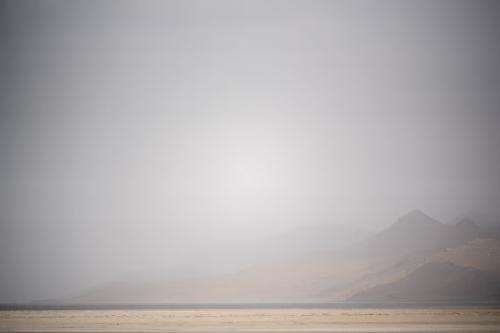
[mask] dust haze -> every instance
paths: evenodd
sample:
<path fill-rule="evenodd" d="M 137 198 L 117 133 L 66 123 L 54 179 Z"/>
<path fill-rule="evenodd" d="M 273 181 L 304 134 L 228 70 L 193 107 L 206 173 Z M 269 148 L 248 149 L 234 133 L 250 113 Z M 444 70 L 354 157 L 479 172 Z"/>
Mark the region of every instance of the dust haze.
<path fill-rule="evenodd" d="M 0 14 L 0 302 L 22 302 L 73 297 L 90 288 L 112 282 L 138 283 L 149 280 L 205 278 L 233 273 L 287 253 L 287 261 L 313 251 L 333 250 L 376 234 L 415 208 L 448 225 L 463 215 L 476 216 L 490 224 L 500 220 L 500 6 L 494 1 L 125 1 L 1 1 Z M 419 212 L 410 218 L 428 221 Z M 446 245 L 460 246 L 456 237 Z"/>

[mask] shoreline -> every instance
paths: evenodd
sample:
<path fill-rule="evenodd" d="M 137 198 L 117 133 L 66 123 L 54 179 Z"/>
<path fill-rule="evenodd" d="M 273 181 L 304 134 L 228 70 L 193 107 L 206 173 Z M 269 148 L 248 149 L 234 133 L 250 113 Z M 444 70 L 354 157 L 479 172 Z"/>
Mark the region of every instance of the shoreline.
<path fill-rule="evenodd" d="M 372 308 L 370 309 L 213 309 L 195 310 L 191 309 L 155 310 L 81 310 L 7 311 L 0 312 L 0 332 L 106 332 L 227 332 L 392 332 L 500 332 L 500 309 L 485 308 L 441 309 L 426 308 L 418 309 L 390 309 Z"/>
<path fill-rule="evenodd" d="M 285 303 L 87 303 L 42 303 L 34 302 L 32 303 L 8 303 L 0 304 L 0 311 L 35 311 L 58 310 L 206 310 L 217 309 L 221 310 L 254 309 L 302 309 L 306 310 L 319 309 L 426 309 L 430 308 L 435 309 L 465 309 L 469 308 L 500 309 L 500 302 L 396 302 L 392 303 L 366 302 L 359 302 L 301 303 L 297 302 Z"/>

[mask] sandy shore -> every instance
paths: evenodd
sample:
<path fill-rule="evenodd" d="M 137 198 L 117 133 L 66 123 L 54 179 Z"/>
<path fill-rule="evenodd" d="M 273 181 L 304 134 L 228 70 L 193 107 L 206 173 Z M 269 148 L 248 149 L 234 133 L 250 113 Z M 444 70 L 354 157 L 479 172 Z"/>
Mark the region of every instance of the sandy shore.
<path fill-rule="evenodd" d="M 147 331 L 166 332 L 297 332 L 500 332 L 500 309 L 474 309 L 469 309 L 239 309 L 169 310 L 86 310 L 0 311 L 0 331 L 7 332 L 141 332 Z"/>

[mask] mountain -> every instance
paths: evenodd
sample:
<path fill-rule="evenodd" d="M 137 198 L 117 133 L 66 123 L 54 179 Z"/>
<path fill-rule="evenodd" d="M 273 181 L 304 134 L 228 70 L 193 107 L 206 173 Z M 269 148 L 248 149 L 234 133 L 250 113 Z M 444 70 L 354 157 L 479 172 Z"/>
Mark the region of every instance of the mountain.
<path fill-rule="evenodd" d="M 150 282 L 125 282 L 104 284 L 85 291 L 68 301 L 74 303 L 150 303 L 173 302 L 284 302 L 314 299 L 323 290 L 348 279 L 363 268 L 356 264 L 348 265 L 334 255 L 337 251 L 359 241 L 370 233 L 366 231 L 346 225 L 333 223 L 299 227 L 278 235 L 263 239 L 253 244 L 244 244 L 236 249 L 241 261 L 241 268 L 232 272 L 222 272 L 214 277 L 205 276 L 194 278 L 185 277 L 181 279 L 156 276 Z M 242 251 L 243 246 L 248 251 Z"/>
<path fill-rule="evenodd" d="M 361 275 L 367 268 L 361 263 L 348 263 L 339 258 L 332 257 L 329 253 L 316 253 L 303 257 L 262 263 L 233 274 L 223 274 L 214 278 L 172 280 L 166 279 L 159 281 L 147 283 L 113 283 L 101 285 L 66 301 L 73 303 L 198 303 L 239 303 L 282 302 L 325 301 L 322 291 L 344 283 L 349 283 L 354 276 Z M 341 298 L 332 297 L 332 299 L 341 300 Z"/>
<path fill-rule="evenodd" d="M 364 302 L 427 302 L 446 301 L 463 302 L 500 301 L 500 278 L 494 274 L 473 268 L 467 268 L 458 266 L 451 263 L 426 263 L 404 278 L 396 282 L 380 285 L 358 293 L 350 298 L 349 301 Z"/>
<path fill-rule="evenodd" d="M 494 237 L 500 239 L 500 218 L 494 218 L 485 214 L 481 212 L 475 211 L 469 211 L 459 216 L 450 223 L 455 225 L 461 221 L 467 220 L 472 221 L 482 230 L 483 234 L 487 234 L 490 237 Z"/>
<path fill-rule="evenodd" d="M 461 229 L 465 232 L 477 234 L 479 234 L 480 229 L 477 225 L 472 219 L 468 218 L 464 218 L 460 220 L 455 224 L 457 228 Z"/>
<path fill-rule="evenodd" d="M 129 303 L 241 302 L 327 302 L 347 300 L 362 301 L 425 301 L 434 300 L 453 301 L 463 299 L 470 296 L 470 300 L 495 299 L 497 283 L 500 270 L 500 241 L 495 239 L 484 239 L 484 234 L 471 219 L 462 219 L 453 225 L 446 225 L 415 209 L 398 219 L 395 223 L 379 233 L 348 246 L 342 246 L 353 242 L 352 233 L 346 233 L 333 226 L 302 228 L 270 240 L 266 240 L 254 245 L 260 261 L 231 274 L 220 274 L 214 277 L 183 279 L 156 278 L 156 282 L 142 283 L 118 283 L 99 286 L 67 301 L 74 303 L 116 302 Z M 467 283 L 479 283 L 472 289 L 467 289 Z M 277 249 L 286 255 L 273 255 Z M 488 286 L 491 292 L 482 289 L 483 285 Z M 338 239 L 344 237 L 348 240 Z"/>
<path fill-rule="evenodd" d="M 378 234 L 370 238 L 358 245 L 358 249 L 352 252 L 373 256 L 400 256 L 427 251 L 434 251 L 443 248 L 455 246 L 478 236 L 480 230 L 468 222 L 462 222 L 452 226 L 444 224 L 430 217 L 419 210 L 414 210 L 400 218 L 392 225 Z"/>

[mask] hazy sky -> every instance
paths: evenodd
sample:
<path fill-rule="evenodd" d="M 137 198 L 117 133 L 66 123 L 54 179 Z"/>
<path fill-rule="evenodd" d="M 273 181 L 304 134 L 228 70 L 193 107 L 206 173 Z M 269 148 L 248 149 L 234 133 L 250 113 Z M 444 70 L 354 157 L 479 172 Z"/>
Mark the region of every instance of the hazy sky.
<path fill-rule="evenodd" d="M 500 218 L 500 5 L 493 1 L 265 1 L 35 1 L 0 1 L 0 301 L 58 297 L 130 272 L 167 268 L 191 260 L 203 261 L 214 249 L 225 250 L 236 243 L 265 237 L 299 226 L 328 223 L 380 229 L 415 207 L 445 222 L 466 211 L 478 210 Z"/>

